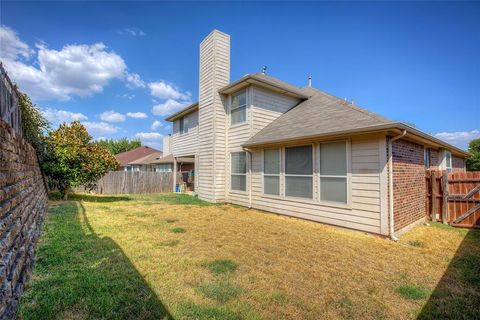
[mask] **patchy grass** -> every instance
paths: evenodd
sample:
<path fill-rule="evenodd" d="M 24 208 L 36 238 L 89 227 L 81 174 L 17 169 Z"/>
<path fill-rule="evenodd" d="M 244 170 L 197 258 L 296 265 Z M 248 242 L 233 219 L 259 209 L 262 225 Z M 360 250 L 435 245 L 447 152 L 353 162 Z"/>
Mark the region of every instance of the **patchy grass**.
<path fill-rule="evenodd" d="M 422 241 L 418 240 L 410 240 L 412 241 L 408 241 L 408 244 L 414 247 L 424 247 L 424 245 Z"/>
<path fill-rule="evenodd" d="M 164 220 L 168 223 L 173 223 L 178 221 L 178 219 L 172 218 L 167 218 Z"/>
<path fill-rule="evenodd" d="M 417 300 L 423 299 L 427 297 L 428 293 L 425 289 L 409 285 L 401 285 L 396 290 L 399 294 L 408 299 Z"/>
<path fill-rule="evenodd" d="M 186 233 L 186 229 L 181 227 L 175 227 L 170 230 L 170 231 L 174 233 Z"/>
<path fill-rule="evenodd" d="M 396 242 L 367 234 L 229 205 L 210 205 L 188 195 L 133 195 L 109 196 L 73 195 L 68 202 L 52 202 L 38 249 L 38 258 L 33 275 L 20 302 L 19 315 L 24 319 L 195 319 L 446 319 L 475 319 L 480 301 L 480 231 L 453 228 L 443 225 L 419 226 Z M 187 232 L 181 235 L 172 233 L 172 223 L 167 219 L 176 219 Z M 411 247 L 417 242 L 423 245 Z"/>
<path fill-rule="evenodd" d="M 237 268 L 237 264 L 230 260 L 226 260 L 220 259 L 204 264 L 211 272 L 217 275 L 234 272 Z"/>
<path fill-rule="evenodd" d="M 228 280 L 220 280 L 222 281 L 217 281 L 200 284 L 198 287 L 199 292 L 200 292 L 207 298 L 215 300 L 219 302 L 224 303 L 232 299 L 237 297 L 242 291 L 242 290 L 239 286 Z"/>

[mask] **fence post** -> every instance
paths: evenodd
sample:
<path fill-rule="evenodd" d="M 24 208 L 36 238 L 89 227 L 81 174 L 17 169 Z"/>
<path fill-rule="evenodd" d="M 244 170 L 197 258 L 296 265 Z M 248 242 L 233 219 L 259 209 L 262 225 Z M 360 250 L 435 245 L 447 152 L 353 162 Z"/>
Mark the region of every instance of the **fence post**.
<path fill-rule="evenodd" d="M 444 170 L 442 177 L 442 186 L 443 196 L 442 201 L 443 199 L 442 208 L 442 220 L 443 224 L 448 224 L 447 218 L 448 212 L 448 172 Z"/>
<path fill-rule="evenodd" d="M 432 170 L 431 173 L 430 181 L 431 205 L 430 212 L 431 210 L 431 221 L 434 222 L 436 221 L 436 215 L 435 211 L 436 203 L 436 180 L 435 171 Z"/>

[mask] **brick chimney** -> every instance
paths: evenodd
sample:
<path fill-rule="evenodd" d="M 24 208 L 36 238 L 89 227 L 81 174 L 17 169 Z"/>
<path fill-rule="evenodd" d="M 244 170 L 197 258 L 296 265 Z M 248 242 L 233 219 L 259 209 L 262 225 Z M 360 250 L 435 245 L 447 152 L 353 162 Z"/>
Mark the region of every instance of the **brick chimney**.
<path fill-rule="evenodd" d="M 201 199 L 212 202 L 221 202 L 225 201 L 227 159 L 226 154 L 226 132 L 227 128 L 226 101 L 217 91 L 230 83 L 230 36 L 217 30 L 213 30 L 200 44 L 200 68 L 199 91 L 199 144 L 197 176 L 197 191 Z"/>

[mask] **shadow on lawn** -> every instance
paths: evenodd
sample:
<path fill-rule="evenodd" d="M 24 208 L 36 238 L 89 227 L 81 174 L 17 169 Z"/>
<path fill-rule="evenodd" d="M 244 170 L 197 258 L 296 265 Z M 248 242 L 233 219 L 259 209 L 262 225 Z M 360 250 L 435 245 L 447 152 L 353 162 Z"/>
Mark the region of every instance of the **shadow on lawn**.
<path fill-rule="evenodd" d="M 466 230 L 458 229 L 454 231 L 461 233 L 466 232 L 465 237 L 442 278 L 436 287 L 427 303 L 421 311 L 417 319 L 479 319 L 480 305 L 480 230 Z M 454 228 L 449 226 L 444 226 L 444 228 Z"/>
<path fill-rule="evenodd" d="M 101 203 L 123 201 L 129 201 L 134 199 L 128 196 L 122 195 L 112 195 L 104 196 L 88 194 L 76 193 L 72 193 L 68 195 L 68 201 L 82 200 L 86 202 L 96 202 Z M 53 192 L 49 194 L 49 200 L 57 200 L 57 201 L 61 200 L 61 196 L 59 192 Z"/>
<path fill-rule="evenodd" d="M 20 303 L 19 315 L 23 319 L 101 319 L 171 319 L 172 317 L 145 280 L 121 249 L 111 238 L 97 235 L 89 223 L 83 205 L 79 202 L 68 201 L 50 209 L 48 221 L 45 225 L 41 243 L 38 249 L 37 260 L 33 277 Z"/>

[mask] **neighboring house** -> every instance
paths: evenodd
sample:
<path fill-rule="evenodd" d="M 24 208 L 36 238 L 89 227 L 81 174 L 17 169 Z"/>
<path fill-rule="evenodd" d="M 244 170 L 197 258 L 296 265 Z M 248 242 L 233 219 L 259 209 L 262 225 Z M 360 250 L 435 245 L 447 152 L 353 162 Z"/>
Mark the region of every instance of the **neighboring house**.
<path fill-rule="evenodd" d="M 263 74 L 251 74 L 230 84 L 230 35 L 214 30 L 200 44 L 200 68 L 199 101 L 165 119 L 173 123 L 173 133 L 168 139 L 174 170 L 178 165 L 176 158 L 194 157 L 196 174 L 195 189 L 201 199 L 212 202 L 227 202 L 277 213 L 394 237 L 425 218 L 425 169 L 432 168 L 450 170 L 464 170 L 464 160 L 468 153 L 406 124 L 393 121 L 309 86 L 301 88 Z"/>
<path fill-rule="evenodd" d="M 162 157 L 162 152 L 156 152 L 141 158 L 133 161 L 128 164 L 132 169 L 132 171 L 142 171 L 165 172 L 173 172 L 173 166 L 174 158 L 172 154 Z M 177 172 L 187 172 L 194 169 L 194 158 L 177 158 Z"/>
<path fill-rule="evenodd" d="M 118 171 L 130 171 L 134 169 L 129 163 L 139 159 L 151 154 L 156 153 L 162 154 L 162 152 L 158 150 L 151 148 L 147 146 L 143 146 L 124 152 L 115 155 L 115 156 L 119 163 Z"/>

